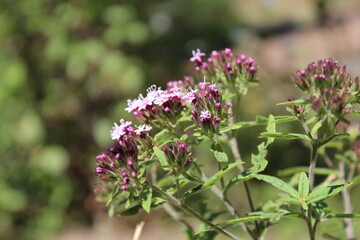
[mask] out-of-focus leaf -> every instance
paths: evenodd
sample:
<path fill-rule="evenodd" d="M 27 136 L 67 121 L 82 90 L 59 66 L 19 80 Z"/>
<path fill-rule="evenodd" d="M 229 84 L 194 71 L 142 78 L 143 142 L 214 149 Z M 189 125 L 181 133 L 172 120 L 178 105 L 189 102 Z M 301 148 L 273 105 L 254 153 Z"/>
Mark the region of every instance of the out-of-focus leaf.
<path fill-rule="evenodd" d="M 301 166 L 297 167 L 293 167 L 285 169 L 279 170 L 277 173 L 277 175 L 282 177 L 291 176 L 296 173 L 301 172 L 307 172 L 309 171 L 309 167 L 304 167 Z M 334 174 L 334 170 L 326 168 L 316 168 L 314 172 L 317 175 L 329 175 Z"/>
<path fill-rule="evenodd" d="M 278 103 L 277 105 L 304 105 L 311 104 L 311 101 L 306 99 L 299 99 L 291 101 L 290 101 Z"/>
<path fill-rule="evenodd" d="M 282 180 L 272 176 L 265 175 L 259 174 L 255 174 L 255 177 L 259 180 L 264 181 L 272 185 L 282 191 L 287 193 L 291 196 L 297 199 L 299 199 L 299 195 L 297 191 L 294 188 L 283 181 Z"/>
<path fill-rule="evenodd" d="M 352 182 L 348 183 L 339 185 L 327 186 L 321 187 L 316 189 L 309 194 L 306 200 L 306 201 L 308 204 L 324 199 L 334 195 L 338 193 L 352 185 Z"/>
<path fill-rule="evenodd" d="M 294 133 L 284 133 L 278 132 L 274 133 L 268 132 L 263 132 L 265 133 L 261 133 L 262 138 L 263 137 L 274 138 L 278 138 L 288 140 L 297 139 L 301 139 L 309 142 L 313 142 L 312 141 L 308 136 L 304 134 Z"/>

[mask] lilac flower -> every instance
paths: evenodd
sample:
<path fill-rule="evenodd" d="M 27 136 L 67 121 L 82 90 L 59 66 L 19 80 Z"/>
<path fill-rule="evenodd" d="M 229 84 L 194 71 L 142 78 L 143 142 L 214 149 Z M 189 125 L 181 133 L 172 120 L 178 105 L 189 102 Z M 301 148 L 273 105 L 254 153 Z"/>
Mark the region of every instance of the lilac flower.
<path fill-rule="evenodd" d="M 192 92 L 193 96 L 192 104 L 195 108 L 191 111 L 192 119 L 198 126 L 202 128 L 205 133 L 211 135 L 218 132 L 220 123 L 223 120 L 231 116 L 228 112 L 232 104 L 224 104 L 222 100 L 222 96 L 217 88 L 216 84 L 211 84 L 208 82 L 201 82 L 197 90 Z"/>
<path fill-rule="evenodd" d="M 132 133 L 121 135 L 120 137 L 113 146 L 109 147 L 107 151 L 101 154 L 96 157 L 96 173 L 101 180 L 108 182 L 117 182 L 120 189 L 125 190 L 136 188 L 138 184 L 137 174 L 138 170 L 138 166 L 137 162 L 138 156 L 138 150 L 136 136 Z"/>
<path fill-rule="evenodd" d="M 243 88 L 246 84 L 252 82 L 256 82 L 256 75 L 258 67 L 254 62 L 254 61 L 250 56 L 249 58 L 244 55 L 235 56 L 229 47 L 221 51 L 212 51 L 211 55 L 206 61 L 204 60 L 205 54 L 198 52 L 194 52 L 195 53 L 194 57 L 189 60 L 195 63 L 195 70 L 201 73 L 214 79 L 219 82 L 229 82 L 235 86 Z"/>
<path fill-rule="evenodd" d="M 310 94 L 310 100 L 312 103 L 312 108 L 321 116 L 325 115 L 329 116 L 333 115 L 340 118 L 349 113 L 354 103 L 359 103 L 360 97 L 360 85 L 358 77 L 353 80 L 346 71 L 346 66 L 341 66 L 335 61 L 329 58 L 330 59 L 318 60 L 315 64 L 315 62 L 309 64 L 306 69 L 297 71 L 296 73 L 291 76 L 296 86 L 306 93 Z"/>
<path fill-rule="evenodd" d="M 192 52 L 193 56 L 194 57 L 190 58 L 191 63 L 192 62 L 196 62 L 201 64 L 203 60 L 202 59 L 205 55 L 205 54 L 200 52 L 200 49 L 197 49 L 195 52 L 195 50 Z"/>
<path fill-rule="evenodd" d="M 120 121 L 120 125 L 118 125 L 115 123 L 114 122 L 114 126 L 110 132 L 111 138 L 114 140 L 118 139 L 123 135 L 130 131 L 133 131 L 133 128 L 131 126 L 132 122 L 131 121 L 127 121 L 125 122 L 122 118 Z"/>
<path fill-rule="evenodd" d="M 189 88 L 194 86 L 194 81 L 192 77 L 190 76 L 185 76 L 184 75 L 183 80 L 171 81 L 167 83 L 167 89 L 175 88 L 179 88 L 183 90 L 185 90 Z"/>
<path fill-rule="evenodd" d="M 140 135 L 146 133 L 144 132 L 148 132 L 151 131 L 152 127 L 150 125 L 144 124 L 139 126 L 138 126 L 136 130 L 135 131 L 136 134 L 140 136 Z"/>
<path fill-rule="evenodd" d="M 125 109 L 129 112 L 133 112 L 134 115 L 139 121 L 147 123 L 154 120 L 165 123 L 175 123 L 180 116 L 182 112 L 186 106 L 186 102 L 191 98 L 191 94 L 182 89 L 175 86 L 166 90 L 152 86 L 147 90 L 147 94 L 145 97 L 141 96 L 137 99 L 128 101 L 128 107 Z"/>

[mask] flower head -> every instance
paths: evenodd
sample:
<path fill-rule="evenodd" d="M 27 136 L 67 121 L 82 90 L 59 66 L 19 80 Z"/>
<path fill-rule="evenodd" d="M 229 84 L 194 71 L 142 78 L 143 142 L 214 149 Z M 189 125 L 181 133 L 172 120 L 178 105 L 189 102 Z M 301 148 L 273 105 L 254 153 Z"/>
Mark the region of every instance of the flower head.
<path fill-rule="evenodd" d="M 253 82 L 257 82 L 256 75 L 258 67 L 255 63 L 253 59 L 244 55 L 237 56 L 228 48 L 220 51 L 212 51 L 212 52 L 207 60 L 204 60 L 205 54 L 201 53 L 198 51 L 193 53 L 194 57 L 189 60 L 195 63 L 195 70 L 201 73 L 214 79 L 218 82 L 228 82 L 235 86 L 240 88 L 240 92 L 244 93 L 247 83 Z"/>
<path fill-rule="evenodd" d="M 147 94 L 144 98 L 141 94 L 138 99 L 132 100 L 128 100 L 128 106 L 126 110 L 133 113 L 136 118 L 142 122 L 146 123 L 150 121 L 156 120 L 166 122 L 174 122 L 178 119 L 186 105 L 189 98 L 189 93 L 184 90 L 184 89 L 177 87 L 172 84 L 173 87 L 163 90 L 161 88 L 157 88 L 155 85 L 150 87 L 147 91 Z"/>
<path fill-rule="evenodd" d="M 131 127 L 132 123 L 131 121 L 127 121 L 125 122 L 122 118 L 120 121 L 120 125 L 118 125 L 115 123 L 114 122 L 114 126 L 110 132 L 111 138 L 114 140 L 118 139 L 123 135 L 129 132 L 133 131 L 133 128 Z"/>
<path fill-rule="evenodd" d="M 178 174 L 182 172 L 182 171 L 186 171 L 194 160 L 191 155 L 192 155 L 192 153 L 187 143 L 186 142 L 182 142 L 178 140 L 175 140 L 172 145 L 165 145 L 162 149 L 166 156 L 170 165 L 173 166 L 173 170 L 175 174 Z"/>
<path fill-rule="evenodd" d="M 340 118 L 349 113 L 353 103 L 358 103 L 360 99 L 360 84 L 358 78 L 352 79 L 346 70 L 346 66 L 341 66 L 335 61 L 329 58 L 328 59 L 318 60 L 317 62 L 313 62 L 308 65 L 306 69 L 298 70 L 294 75 L 293 73 L 292 78 L 296 86 L 306 93 L 310 94 L 310 100 L 312 103 L 312 108 L 321 116 L 325 115 L 329 116 L 333 115 Z"/>
<path fill-rule="evenodd" d="M 200 127 L 201 127 L 206 134 L 210 134 L 217 133 L 219 129 L 220 122 L 225 119 L 231 116 L 228 112 L 232 104 L 224 104 L 222 100 L 222 96 L 217 88 L 216 84 L 212 84 L 208 82 L 200 82 L 197 90 L 193 92 L 193 97 L 192 104 L 195 108 L 190 112 L 192 115 L 192 120 Z"/>

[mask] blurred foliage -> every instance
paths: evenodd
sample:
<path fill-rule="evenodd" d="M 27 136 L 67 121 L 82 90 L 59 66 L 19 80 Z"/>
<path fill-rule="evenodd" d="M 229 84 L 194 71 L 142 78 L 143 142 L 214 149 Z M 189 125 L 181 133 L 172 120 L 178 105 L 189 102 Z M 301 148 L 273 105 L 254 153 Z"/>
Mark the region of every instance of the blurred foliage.
<path fill-rule="evenodd" d="M 0 171 L 0 239 L 39 239 L 48 237 L 61 229 L 65 223 L 78 222 L 87 223 L 91 222 L 92 206 L 87 199 L 91 196 L 91 187 L 95 152 L 107 145 L 109 141 L 108 132 L 112 122 L 123 116 L 124 100 L 135 95 L 151 83 L 145 83 L 145 78 L 157 83 L 165 78 L 177 76 L 171 71 L 180 71 L 179 64 L 183 61 L 194 44 L 186 44 L 197 36 L 211 40 L 210 44 L 226 41 L 225 33 L 230 17 L 219 13 L 227 11 L 228 1 L 208 1 L 207 7 L 203 7 L 204 1 L 192 1 L 188 4 L 181 0 L 136 2 L 130 1 L 95 1 L 21 0 L 17 1 L 0 0 L 0 123 L 0 152 L 2 163 Z M 216 13 L 219 17 L 213 18 Z"/>
<path fill-rule="evenodd" d="M 188 73 L 186 61 L 193 49 L 200 48 L 206 51 L 223 48 L 236 44 L 246 44 L 254 38 L 261 33 L 236 11 L 242 6 L 241 1 L 195 0 L 191 1 L 175 0 L 122 1 L 110 0 L 76 0 L 72 1 L 50 0 L 0 0 L 0 154 L 1 158 L 0 179 L 0 239 L 44 239 L 56 233 L 66 225 L 74 222 L 90 224 L 95 210 L 91 198 L 94 160 L 95 154 L 110 143 L 108 133 L 112 123 L 123 117 L 129 117 L 123 110 L 127 99 L 135 96 L 153 83 L 161 85 L 166 81 L 176 78 L 180 79 L 184 73 Z M 246 150 L 248 145 L 255 146 L 257 129 L 240 141 Z"/>

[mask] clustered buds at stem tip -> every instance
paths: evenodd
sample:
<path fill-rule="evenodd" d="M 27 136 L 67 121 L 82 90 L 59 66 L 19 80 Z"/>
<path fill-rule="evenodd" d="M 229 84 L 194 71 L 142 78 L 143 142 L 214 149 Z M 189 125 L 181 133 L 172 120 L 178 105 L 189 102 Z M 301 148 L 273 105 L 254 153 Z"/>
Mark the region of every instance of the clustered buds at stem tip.
<path fill-rule="evenodd" d="M 310 100 L 312 103 L 312 108 L 320 115 L 328 115 L 332 114 L 335 116 L 340 118 L 349 113 L 353 103 L 359 103 L 360 97 L 360 87 L 359 78 L 352 79 L 346 70 L 346 66 L 341 66 L 335 61 L 330 58 L 326 59 L 320 60 L 313 62 L 308 65 L 306 69 L 297 71 L 296 73 L 291 76 L 296 86 L 306 93 L 310 94 Z"/>

